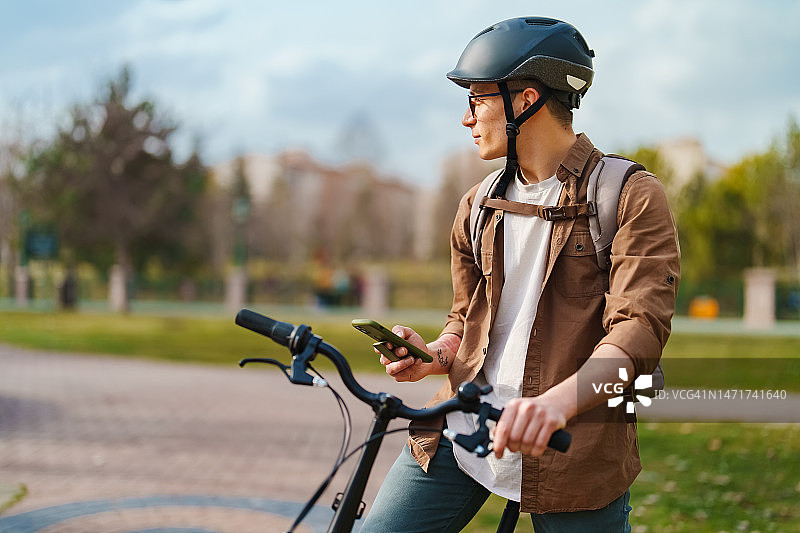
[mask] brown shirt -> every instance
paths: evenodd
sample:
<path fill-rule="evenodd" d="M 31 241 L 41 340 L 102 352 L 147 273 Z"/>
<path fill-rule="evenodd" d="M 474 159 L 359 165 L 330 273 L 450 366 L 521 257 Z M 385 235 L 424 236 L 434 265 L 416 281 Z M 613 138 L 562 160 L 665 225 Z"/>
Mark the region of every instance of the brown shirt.
<path fill-rule="evenodd" d="M 679 276 L 679 249 L 675 227 L 662 186 L 654 175 L 642 171 L 634 173 L 627 181 L 620 196 L 618 214 L 619 229 L 612 244 L 610 273 L 599 268 L 586 217 L 554 221 L 543 287 L 528 346 L 523 383 L 523 397 L 537 396 L 575 373 L 600 344 L 614 344 L 626 352 L 633 361 L 636 376 L 653 372 L 669 335 Z M 602 405 L 566 423 L 573 438 L 570 450 L 562 454 L 549 449 L 540 457 L 522 456 L 522 511 L 539 513 L 587 510 L 602 508 L 626 491 L 640 471 L 636 423 L 625 423 L 623 409 L 612 409 Z M 471 206 L 477 191 L 475 186 L 461 200 L 451 235 L 452 275 L 454 302 L 443 332 L 458 334 L 462 340 L 445 384 L 429 402 L 429 407 L 454 396 L 460 383 L 473 380 L 482 367 L 503 284 L 503 213 L 496 210 L 482 234 L 482 270 L 478 269 L 473 256 L 469 222 Z M 581 133 L 555 174 L 565 185 L 558 205 L 585 204 L 587 179 L 603 154 Z M 437 449 L 439 434 L 414 430 L 412 425 L 409 442 L 414 457 L 425 470 Z"/>

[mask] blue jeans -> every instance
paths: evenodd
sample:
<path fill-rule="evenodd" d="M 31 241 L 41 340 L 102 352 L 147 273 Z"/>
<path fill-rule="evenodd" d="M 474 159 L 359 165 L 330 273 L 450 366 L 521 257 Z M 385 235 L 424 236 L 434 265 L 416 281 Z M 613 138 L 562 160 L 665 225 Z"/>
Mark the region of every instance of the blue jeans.
<path fill-rule="evenodd" d="M 426 474 L 411 456 L 407 444 L 388 473 L 371 508 L 361 528 L 359 533 L 455 533 L 461 531 L 472 519 L 490 495 L 489 491 L 460 470 L 453 455 L 452 444 L 443 438 Z M 628 491 L 607 506 L 600 510 L 542 514 L 531 514 L 535 533 L 579 533 L 583 532 L 604 533 L 630 533 L 631 528 L 627 519 L 630 511 Z"/>

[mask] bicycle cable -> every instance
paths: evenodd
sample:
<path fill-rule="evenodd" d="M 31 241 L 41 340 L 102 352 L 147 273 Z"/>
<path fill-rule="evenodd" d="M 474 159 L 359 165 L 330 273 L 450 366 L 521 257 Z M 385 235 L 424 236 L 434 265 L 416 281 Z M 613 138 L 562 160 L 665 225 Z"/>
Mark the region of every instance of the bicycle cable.
<path fill-rule="evenodd" d="M 342 441 L 336 463 L 338 463 L 342 461 L 349 447 L 352 433 L 352 420 L 348 406 L 342 396 L 334 389 L 330 386 L 328 382 L 313 366 L 309 364 L 308 367 L 312 372 L 325 382 L 325 387 L 329 389 L 337 401 L 344 424 Z"/>
<path fill-rule="evenodd" d="M 287 533 L 292 533 L 311 510 L 322 494 L 327 488 L 339 467 L 347 458 L 345 455 L 349 446 L 350 438 L 352 430 L 352 422 L 349 410 L 346 403 L 342 397 L 328 382 L 320 373 L 309 364 L 308 368 L 324 382 L 322 386 L 330 390 L 337 402 L 344 424 L 344 428 L 342 442 L 332 473 L 323 482 L 307 502 L 297 517 Z"/>
<path fill-rule="evenodd" d="M 360 450 L 371 442 L 387 435 L 404 431 L 409 431 L 407 427 L 383 431 L 372 436 L 348 453 L 346 451 L 349 445 L 352 423 L 349 410 L 346 403 L 339 393 L 309 364 L 310 369 L 325 382 L 324 387 L 329 389 L 336 399 L 345 423 L 345 428 L 342 446 L 332 469 L 328 476 L 323 481 L 298 515 L 291 527 L 286 533 L 293 533 L 295 529 L 305 518 L 330 484 L 341 466 L 356 454 Z M 442 428 L 421 426 L 414 429 L 422 431 L 432 431 L 442 434 Z"/>

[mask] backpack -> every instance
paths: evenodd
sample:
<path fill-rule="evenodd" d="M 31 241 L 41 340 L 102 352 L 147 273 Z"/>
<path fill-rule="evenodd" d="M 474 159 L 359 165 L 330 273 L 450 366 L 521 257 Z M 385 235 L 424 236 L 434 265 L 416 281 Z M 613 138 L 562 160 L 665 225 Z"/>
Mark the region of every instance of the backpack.
<path fill-rule="evenodd" d="M 587 188 L 587 203 L 568 206 L 542 206 L 509 201 L 498 197 L 498 188 L 505 191 L 505 184 L 502 184 L 502 169 L 492 173 L 483 180 L 479 186 L 470 213 L 470 231 L 475 264 L 481 269 L 481 237 L 489 212 L 496 209 L 514 213 L 535 216 L 551 221 L 585 216 L 589 217 L 589 228 L 596 252 L 598 266 L 608 274 L 611 264 L 610 256 L 613 239 L 618 229 L 617 216 L 620 196 L 625 183 L 633 173 L 646 169 L 643 165 L 617 155 L 604 155 L 589 176 Z M 649 398 L 655 397 L 656 392 L 664 389 L 664 377 L 660 362 L 652 375 L 652 387 L 642 391 L 636 391 Z"/>

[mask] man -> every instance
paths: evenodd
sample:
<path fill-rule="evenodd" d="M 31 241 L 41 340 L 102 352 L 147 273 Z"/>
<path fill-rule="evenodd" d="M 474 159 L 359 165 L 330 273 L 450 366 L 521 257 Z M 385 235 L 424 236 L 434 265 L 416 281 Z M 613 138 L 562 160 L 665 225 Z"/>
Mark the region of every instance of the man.
<path fill-rule="evenodd" d="M 572 132 L 572 113 L 591 84 L 593 53 L 575 27 L 551 18 L 520 18 L 501 22 L 483 31 L 470 42 L 448 78 L 469 90 L 469 107 L 461 122 L 470 130 L 482 159 L 507 158 L 500 183 L 476 220 L 472 205 L 477 202 L 477 185 L 462 198 L 451 234 L 453 305 L 441 337 L 427 345 L 412 329 L 396 325 L 392 331 L 432 354 L 432 364 L 406 357 L 394 363 L 381 356 L 387 372 L 397 381 L 416 381 L 432 374 L 447 374 L 448 380 L 428 405 L 452 398 L 461 382 L 471 380 L 494 387 L 486 399 L 504 411 L 494 430 L 494 455 L 482 460 L 440 438 L 440 433 L 411 429 L 409 443 L 389 473 L 362 530 L 366 532 L 461 531 L 492 492 L 521 503 L 521 511 L 530 512 L 536 531 L 629 531 L 629 487 L 641 469 L 635 423 L 626 422 L 624 406 L 611 409 L 606 401 L 636 378 L 653 372 L 669 335 L 679 273 L 679 250 L 674 224 L 662 186 L 654 176 L 641 170 L 629 176 L 619 197 L 618 228 L 611 248 L 610 265 L 599 264 L 589 225 L 591 212 L 586 210 L 588 178 L 603 156 L 584 135 Z M 571 449 L 565 455 L 545 448 L 551 433 L 564 427 L 573 435 Z M 459 433 L 474 432 L 473 414 L 451 413 L 442 424 Z M 408 356 L 403 347 L 395 355 Z"/>

